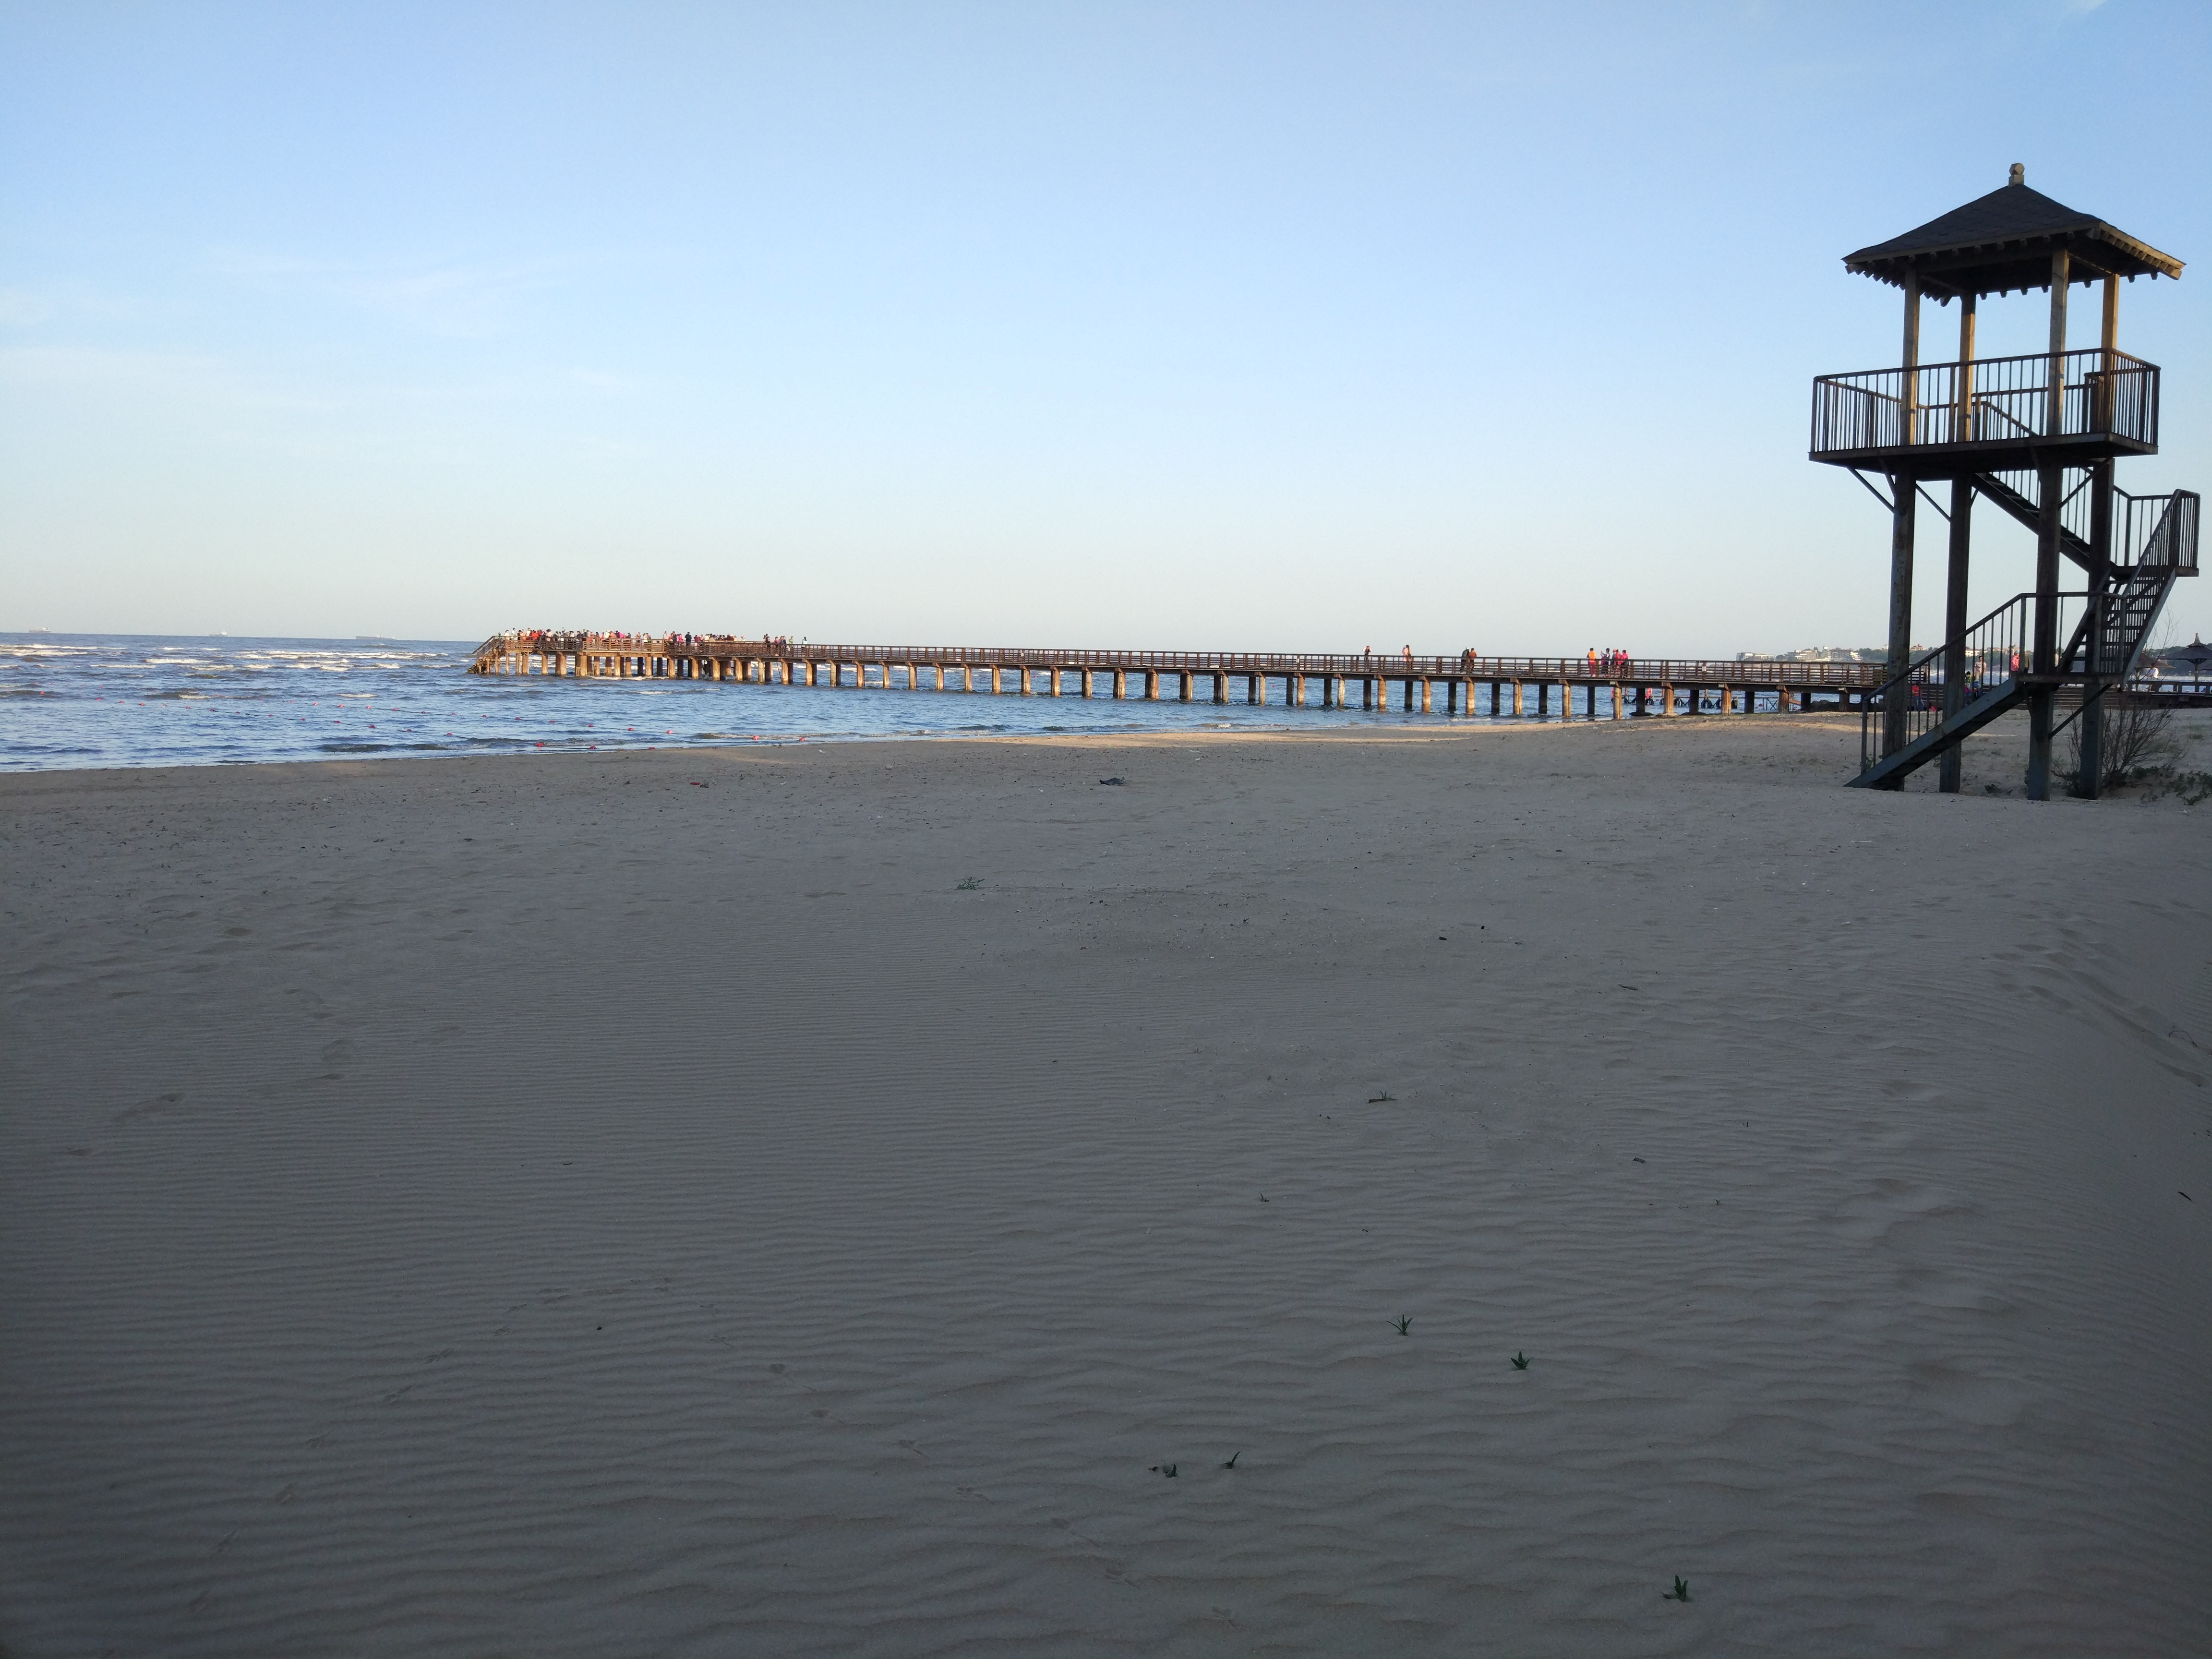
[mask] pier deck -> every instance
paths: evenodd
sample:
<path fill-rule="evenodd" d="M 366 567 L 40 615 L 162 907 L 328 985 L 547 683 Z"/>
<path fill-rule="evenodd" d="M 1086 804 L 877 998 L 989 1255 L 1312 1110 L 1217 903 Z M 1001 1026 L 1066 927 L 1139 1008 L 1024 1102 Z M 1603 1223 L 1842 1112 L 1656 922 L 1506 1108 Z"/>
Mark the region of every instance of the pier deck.
<path fill-rule="evenodd" d="M 1066 648 L 830 645 L 725 636 L 515 631 L 490 637 L 475 651 L 469 672 L 483 674 L 696 680 L 747 684 L 1230 703 L 1232 681 L 1243 704 L 1328 708 L 1389 708 L 1394 690 L 1404 712 L 1567 719 L 1754 711 L 1763 703 L 1781 713 L 1856 708 L 1885 676 L 1881 665 L 1827 661 L 1547 659 L 1504 657 L 1089 650 Z"/>

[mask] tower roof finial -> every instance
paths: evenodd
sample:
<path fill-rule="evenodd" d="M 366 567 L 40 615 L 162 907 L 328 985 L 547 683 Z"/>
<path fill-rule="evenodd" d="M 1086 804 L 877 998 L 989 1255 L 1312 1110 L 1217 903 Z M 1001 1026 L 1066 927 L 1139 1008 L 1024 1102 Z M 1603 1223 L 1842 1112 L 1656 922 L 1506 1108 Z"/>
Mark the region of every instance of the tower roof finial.
<path fill-rule="evenodd" d="M 2008 183 L 2014 185 L 2022 185 L 2025 182 L 2025 168 L 2023 163 L 2016 162 L 2011 164 L 2009 170 Z"/>

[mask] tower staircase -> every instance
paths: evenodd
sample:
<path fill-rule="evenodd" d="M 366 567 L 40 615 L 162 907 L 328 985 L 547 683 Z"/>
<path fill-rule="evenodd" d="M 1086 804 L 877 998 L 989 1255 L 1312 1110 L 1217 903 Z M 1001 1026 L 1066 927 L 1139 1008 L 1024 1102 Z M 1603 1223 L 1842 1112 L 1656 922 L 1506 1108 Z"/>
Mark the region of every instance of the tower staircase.
<path fill-rule="evenodd" d="M 1863 715 L 1862 770 L 1852 787 L 1896 790 L 1906 776 L 2021 704 L 2039 685 L 2079 687 L 2080 702 L 2069 721 L 2094 708 L 2104 692 L 2130 678 L 2177 578 L 2196 574 L 2200 497 L 2191 491 L 2139 498 L 2115 490 L 2115 519 L 2124 516 L 2124 528 L 2116 539 L 2132 562 L 2111 565 L 2095 590 L 2054 594 L 2066 641 L 2049 676 L 2032 673 L 2035 594 L 2018 593 L 1942 646 L 1919 656 L 1869 696 Z M 2040 512 L 2018 483 L 2032 482 L 2033 475 L 1982 474 L 1974 477 L 1976 489 L 2033 530 L 2040 527 Z M 2077 490 L 2061 502 L 2060 551 L 2094 574 L 2086 524 L 2064 522 L 2087 492 Z"/>

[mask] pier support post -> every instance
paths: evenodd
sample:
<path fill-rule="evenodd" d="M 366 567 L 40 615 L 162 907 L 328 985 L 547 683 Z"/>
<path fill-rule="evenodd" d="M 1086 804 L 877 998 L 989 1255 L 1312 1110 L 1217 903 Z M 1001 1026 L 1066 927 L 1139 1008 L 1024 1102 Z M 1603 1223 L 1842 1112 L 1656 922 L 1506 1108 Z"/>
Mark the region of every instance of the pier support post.
<path fill-rule="evenodd" d="M 1217 705 L 1226 705 L 1228 699 L 1228 676 L 1225 672 L 1217 670 L 1212 676 L 1212 702 Z"/>
<path fill-rule="evenodd" d="M 1094 671 L 1087 666 L 1081 669 L 1079 684 L 1081 697 L 1087 700 L 1093 696 L 1094 688 Z"/>
<path fill-rule="evenodd" d="M 1144 696 L 1146 701 L 1158 701 L 1160 697 L 1160 672 L 1154 669 L 1147 668 L 1143 670 Z"/>
<path fill-rule="evenodd" d="M 1193 700 L 1194 672 L 1186 669 L 1178 673 L 1179 685 L 1178 702 L 1188 703 Z"/>
<path fill-rule="evenodd" d="M 1246 674 L 1247 705 L 1258 706 L 1264 704 L 1264 676 L 1255 674 Z"/>
<path fill-rule="evenodd" d="M 1623 705 L 1622 687 L 1619 682 L 1613 682 L 1611 687 L 1612 717 L 1615 721 L 1623 718 Z"/>
<path fill-rule="evenodd" d="M 1112 685 L 1112 696 L 1114 700 L 1125 700 L 1127 696 L 1127 671 L 1118 667 L 1113 671 Z"/>

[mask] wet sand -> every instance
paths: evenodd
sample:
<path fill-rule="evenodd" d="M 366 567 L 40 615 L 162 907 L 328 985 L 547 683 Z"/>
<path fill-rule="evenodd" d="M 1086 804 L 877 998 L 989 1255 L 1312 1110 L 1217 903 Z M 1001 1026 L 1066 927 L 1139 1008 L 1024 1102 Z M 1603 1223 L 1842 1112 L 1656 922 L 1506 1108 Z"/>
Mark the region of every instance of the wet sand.
<path fill-rule="evenodd" d="M 0 1070 L 0 1647 L 54 1654 L 2172 1654 L 2212 1629 L 2212 883 L 2208 805 L 2019 800 L 2011 736 L 1982 746 L 1960 798 L 1850 793 L 1856 720 L 1756 718 L 1374 735 L 907 744 L 0 776 L 9 946 Z"/>

